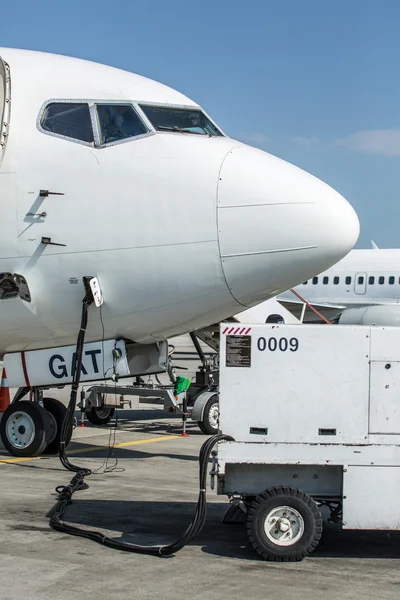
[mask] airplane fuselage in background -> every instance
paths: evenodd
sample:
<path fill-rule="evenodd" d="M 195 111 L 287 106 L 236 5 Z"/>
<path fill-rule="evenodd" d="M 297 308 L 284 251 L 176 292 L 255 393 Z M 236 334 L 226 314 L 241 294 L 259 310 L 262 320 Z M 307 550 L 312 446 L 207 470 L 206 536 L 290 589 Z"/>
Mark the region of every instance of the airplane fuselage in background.
<path fill-rule="evenodd" d="M 375 306 L 381 306 L 380 313 L 374 312 L 384 318 L 385 312 L 388 316 L 386 325 L 397 324 L 400 316 L 400 249 L 361 249 L 351 251 L 347 256 L 328 270 L 313 277 L 294 288 L 301 296 L 326 316 L 331 319 L 336 319 L 345 316 L 347 322 L 359 323 L 362 309 Z M 289 291 L 278 296 L 278 300 L 286 306 L 302 303 Z M 308 311 L 304 322 L 315 320 L 315 315 Z M 399 316 L 392 320 L 398 311 Z M 361 309 L 357 313 L 354 309 Z M 383 324 L 380 317 L 379 322 Z"/>
<path fill-rule="evenodd" d="M 86 341 L 119 337 L 141 343 L 164 339 L 223 319 L 275 295 L 333 264 L 348 252 L 357 240 L 359 228 L 357 216 L 345 199 L 321 181 L 282 160 L 225 136 L 196 103 L 174 90 L 149 79 L 106 66 L 61 56 L 3 48 L 0 52 L 0 142 L 0 353 L 72 344 L 76 340 L 83 294 L 82 276 L 97 276 L 104 296 L 102 312 L 91 312 Z M 136 130 L 122 137 L 119 128 L 127 113 Z M 189 113 L 194 116 L 188 128 Z"/>

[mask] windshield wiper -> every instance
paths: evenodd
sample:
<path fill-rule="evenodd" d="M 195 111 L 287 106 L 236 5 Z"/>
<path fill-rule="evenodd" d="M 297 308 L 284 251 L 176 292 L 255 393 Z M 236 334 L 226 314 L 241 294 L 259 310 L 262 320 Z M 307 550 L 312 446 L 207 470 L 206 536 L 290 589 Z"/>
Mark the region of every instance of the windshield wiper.
<path fill-rule="evenodd" d="M 183 133 L 189 134 L 202 135 L 206 135 L 210 137 L 210 134 L 203 132 L 191 131 L 186 129 L 180 128 L 177 126 L 164 126 L 158 125 L 160 126 L 156 126 L 156 129 Z"/>

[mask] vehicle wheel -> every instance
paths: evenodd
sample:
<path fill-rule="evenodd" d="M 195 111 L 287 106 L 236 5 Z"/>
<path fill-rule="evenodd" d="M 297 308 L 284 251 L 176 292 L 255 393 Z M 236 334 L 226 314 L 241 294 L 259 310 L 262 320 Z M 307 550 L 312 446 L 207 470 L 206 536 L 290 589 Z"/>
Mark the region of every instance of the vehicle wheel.
<path fill-rule="evenodd" d="M 316 504 L 310 496 L 296 489 L 288 487 L 276 487 L 265 491 L 255 498 L 251 504 L 248 513 L 246 528 L 249 540 L 256 552 L 266 560 L 273 561 L 299 561 L 314 551 L 322 535 L 322 516 Z"/>
<path fill-rule="evenodd" d="M 92 408 L 85 411 L 85 414 L 89 422 L 95 425 L 107 425 L 112 418 L 114 414 L 115 410 L 114 408 L 96 407 L 92 407 Z"/>
<path fill-rule="evenodd" d="M 203 416 L 203 420 L 198 422 L 198 425 L 201 431 L 206 434 L 217 434 L 219 430 L 219 404 L 217 395 L 212 395 L 206 403 L 204 409 Z"/>
<path fill-rule="evenodd" d="M 43 406 L 50 418 L 51 424 L 51 435 L 47 442 L 47 446 L 43 452 L 45 454 L 58 454 L 60 446 L 61 431 L 64 418 L 67 412 L 66 406 L 56 399 L 52 398 L 43 398 Z M 72 425 L 71 427 L 66 440 L 66 446 L 68 446 L 72 436 Z"/>
<path fill-rule="evenodd" d="M 41 454 L 46 446 L 47 440 L 51 435 L 51 422 L 46 412 L 41 406 L 34 402 L 30 401 L 19 401 L 10 405 L 3 414 L 0 424 L 0 435 L 4 446 L 11 455 L 19 457 L 26 457 L 35 456 Z"/>

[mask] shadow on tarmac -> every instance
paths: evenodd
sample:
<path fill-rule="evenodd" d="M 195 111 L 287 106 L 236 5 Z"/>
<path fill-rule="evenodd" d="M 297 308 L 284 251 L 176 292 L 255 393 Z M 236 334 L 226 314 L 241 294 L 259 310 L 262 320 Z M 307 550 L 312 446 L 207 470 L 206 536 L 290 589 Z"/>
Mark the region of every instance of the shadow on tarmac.
<path fill-rule="evenodd" d="M 79 491 L 64 515 L 67 521 L 78 526 L 104 530 L 115 539 L 146 545 L 170 543 L 182 535 L 194 515 L 197 503 L 185 502 L 124 500 L 91 500 L 79 499 Z M 400 559 L 400 532 L 345 531 L 334 525 L 328 523 L 324 528 L 322 539 L 313 555 L 314 559 L 324 558 L 391 559 Z M 225 498 L 223 502 L 213 502 L 208 504 L 206 525 L 191 545 L 200 546 L 204 553 L 220 557 L 228 557 L 249 561 L 240 568 L 247 570 L 263 569 L 272 563 L 263 562 L 249 545 L 244 524 L 230 525 L 221 523 L 228 506 Z M 117 431 L 143 432 L 176 435 L 181 433 L 181 417 L 168 414 L 164 421 L 164 412 L 157 410 L 140 409 L 119 411 Z M 127 458 L 141 460 L 160 456 L 179 460 L 198 461 L 198 456 L 166 452 L 147 452 L 133 447 L 113 448 L 113 455 L 119 459 Z M 74 452 L 70 457 L 73 463 L 79 463 L 79 458 L 104 459 L 109 455 L 107 446 L 89 453 L 90 444 L 86 444 L 83 437 L 70 445 Z M 13 466 L 34 469 L 46 468 L 66 473 L 62 466 L 52 467 L 44 459 L 37 462 L 18 463 Z M 204 436 L 198 429 L 196 424 L 188 421 L 188 434 Z M 113 430 L 113 421 L 106 427 L 93 426 L 86 421 L 89 430 Z M 93 486 L 96 479 L 89 477 L 88 484 Z M 107 443 L 109 437 L 105 437 L 103 443 Z M 30 525 L 24 525 L 25 530 Z"/>
<path fill-rule="evenodd" d="M 84 527 L 105 530 L 110 537 L 117 540 L 146 545 L 168 544 L 181 536 L 193 517 L 196 507 L 195 502 L 145 501 L 98 500 L 85 500 L 76 498 L 66 511 L 65 518 L 69 523 Z M 386 532 L 342 531 L 338 526 L 326 524 L 320 544 L 312 556 L 316 558 L 376 558 L 387 559 L 400 558 L 400 532 Z M 251 547 L 247 539 L 246 530 L 243 524 L 228 525 L 221 522 L 228 507 L 228 502 L 209 502 L 207 509 L 207 518 L 205 526 L 198 536 L 192 541 L 191 545 L 201 546 L 202 551 L 210 555 L 253 561 L 260 559 L 260 563 L 265 564 Z M 116 531 L 124 532 L 115 536 Z"/>
<path fill-rule="evenodd" d="M 105 426 L 92 425 L 86 418 L 84 420 L 85 426 L 93 430 L 103 431 L 110 427 L 114 429 L 116 424 L 117 431 L 141 431 L 149 433 L 166 433 L 175 435 L 182 433 L 182 416 L 170 413 L 166 413 L 160 410 L 149 409 L 129 410 L 123 410 L 119 409 L 115 414 L 117 418 L 117 424 L 115 417 Z M 197 423 L 189 419 L 186 423 L 186 429 L 192 435 L 205 436 L 199 429 Z M 75 415 L 79 428 L 81 421 L 81 412 L 76 411 Z"/>
<path fill-rule="evenodd" d="M 93 445 L 79 442 L 71 445 L 72 454 L 67 454 L 70 461 L 75 464 L 79 463 L 79 459 L 103 460 L 108 457 L 111 464 L 114 458 L 118 460 L 123 459 L 135 459 L 140 460 L 159 457 L 180 460 L 185 460 L 193 462 L 198 462 L 198 456 L 167 452 L 148 452 L 141 450 L 137 450 L 133 447 L 111 448 L 111 450 L 106 446 L 92 450 Z M 61 464 L 55 467 L 46 464 L 47 460 L 56 458 L 53 454 L 52 456 L 41 456 L 40 461 L 30 462 L 21 462 L 13 464 L 13 467 L 32 469 L 42 469 L 60 471 L 68 473 Z M 5 452 L 0 454 L 0 461 L 3 455 L 5 459 L 11 457 Z M 122 463 L 119 467 L 124 470 Z"/>

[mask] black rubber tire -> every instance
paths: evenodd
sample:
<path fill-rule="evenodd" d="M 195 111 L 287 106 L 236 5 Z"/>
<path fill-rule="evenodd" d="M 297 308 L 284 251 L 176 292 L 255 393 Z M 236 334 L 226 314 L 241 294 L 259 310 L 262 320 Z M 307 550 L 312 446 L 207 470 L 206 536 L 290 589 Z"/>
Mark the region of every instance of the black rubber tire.
<path fill-rule="evenodd" d="M 320 540 L 322 533 L 322 517 L 317 505 L 311 497 L 295 488 L 287 487 L 274 487 L 263 492 L 253 500 L 248 511 L 246 527 L 248 537 L 251 544 L 258 554 L 264 559 L 270 561 L 299 561 L 313 552 Z M 274 543 L 267 536 L 264 529 L 265 519 L 271 510 L 280 506 L 287 506 L 293 508 L 302 516 L 304 524 L 304 531 L 300 538 L 290 546 L 282 546 Z"/>
<path fill-rule="evenodd" d="M 115 409 L 113 408 L 108 409 L 108 416 L 104 417 L 98 414 L 98 410 L 103 411 L 107 409 L 102 408 L 98 409 L 97 407 L 93 407 L 85 411 L 85 414 L 88 421 L 94 425 L 104 425 L 108 424 L 114 415 Z"/>
<path fill-rule="evenodd" d="M 57 426 L 56 433 L 54 438 L 51 442 L 47 444 L 43 452 L 45 454 L 59 454 L 61 430 L 64 419 L 67 412 L 65 405 L 58 400 L 53 398 L 49 398 L 45 397 L 47 398 L 43 398 L 43 405 L 45 410 L 53 416 Z M 72 436 L 72 425 L 69 434 L 66 441 L 66 446 L 68 446 Z"/>
<path fill-rule="evenodd" d="M 218 399 L 218 395 L 212 395 L 208 400 L 205 405 L 203 413 L 203 421 L 198 421 L 198 425 L 201 431 L 205 434 L 209 435 L 213 435 L 218 433 L 219 429 L 218 424 L 216 428 L 210 421 L 210 413 L 214 404 L 219 405 Z"/>
<path fill-rule="evenodd" d="M 49 433 L 49 424 L 48 417 L 44 409 L 36 403 L 31 401 L 21 400 L 10 405 L 3 414 L 0 424 L 0 433 L 1 439 L 6 450 L 12 455 L 18 457 L 28 457 L 40 455 L 43 451 L 46 445 L 46 437 Z M 24 412 L 32 419 L 35 428 L 33 440 L 27 446 L 20 448 L 14 446 L 8 439 L 6 431 L 6 424 L 13 415 L 19 411 Z"/>

